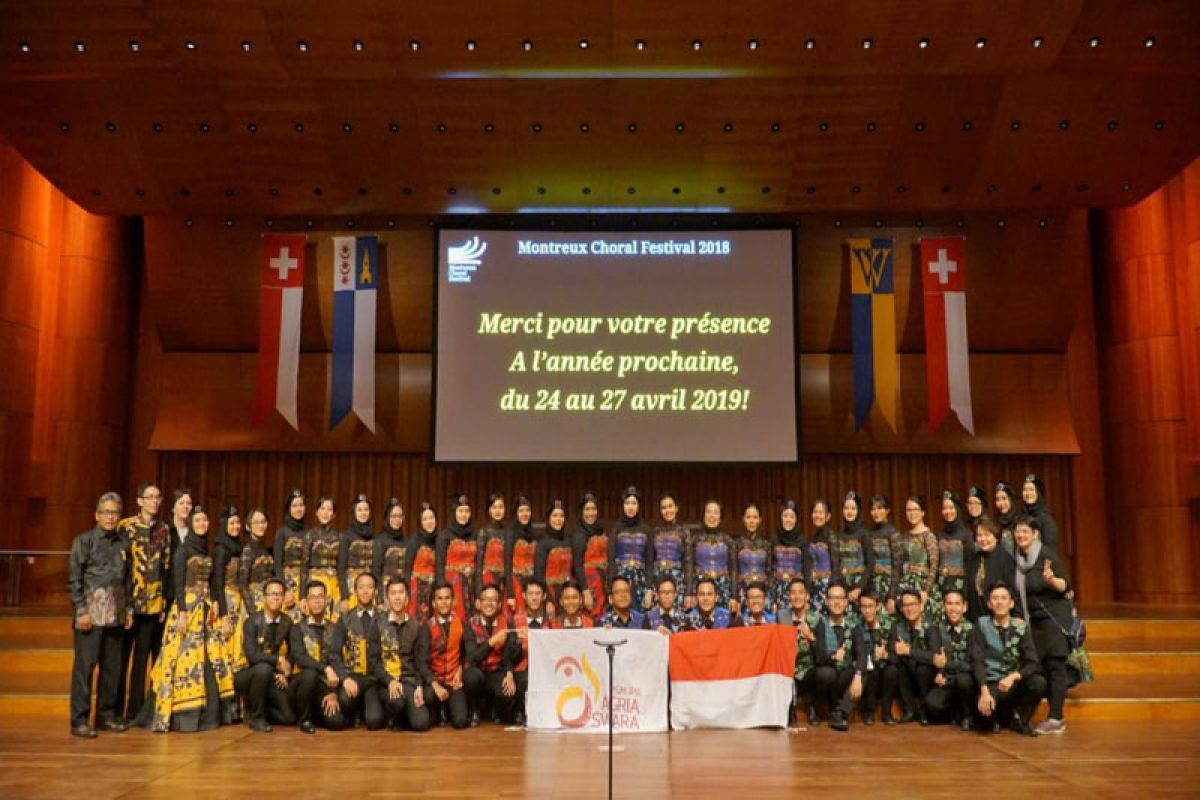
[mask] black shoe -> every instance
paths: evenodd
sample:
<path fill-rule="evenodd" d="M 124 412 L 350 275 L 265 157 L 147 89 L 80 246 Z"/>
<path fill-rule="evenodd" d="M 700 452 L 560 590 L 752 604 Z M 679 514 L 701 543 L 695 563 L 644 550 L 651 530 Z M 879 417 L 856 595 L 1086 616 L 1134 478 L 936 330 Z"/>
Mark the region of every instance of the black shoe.
<path fill-rule="evenodd" d="M 115 733 L 125 732 L 129 726 L 126 722 L 114 719 L 110 719 L 101 721 L 100 727 L 107 731 Z"/>
<path fill-rule="evenodd" d="M 1037 735 L 1033 729 L 1025 722 L 1018 718 L 1014 718 L 1012 729 L 1020 735 L 1033 737 Z"/>
<path fill-rule="evenodd" d="M 474 728 L 479 727 L 480 723 L 480 716 L 478 712 L 472 712 L 469 719 L 469 727 Z"/>
<path fill-rule="evenodd" d="M 927 727 L 930 723 L 928 719 L 926 711 L 922 708 L 917 715 L 917 720 L 920 726 Z"/>
<path fill-rule="evenodd" d="M 869 712 L 862 712 L 861 717 L 862 722 L 865 726 L 870 727 L 875 724 L 875 714 L 873 710 Z"/>
<path fill-rule="evenodd" d="M 898 724 L 910 724 L 917 718 L 914 712 L 910 710 L 905 710 L 901 717 L 897 720 Z"/>
<path fill-rule="evenodd" d="M 84 724 L 73 726 L 70 731 L 71 735 L 75 737 L 89 739 L 97 738 L 97 732 L 86 724 Z"/>
<path fill-rule="evenodd" d="M 993 734 L 998 734 L 1001 730 L 1001 726 L 998 720 L 993 719 L 990 726 L 990 732 Z"/>
<path fill-rule="evenodd" d="M 272 726 L 264 719 L 251 719 L 247 721 L 247 726 L 253 731 L 266 733 L 272 731 Z"/>
<path fill-rule="evenodd" d="M 306 720 L 299 723 L 299 729 L 302 733 L 309 734 L 314 734 L 318 731 L 315 725 L 311 720 Z"/>
<path fill-rule="evenodd" d="M 970 716 L 967 716 L 960 720 L 959 725 L 961 731 L 966 732 L 971 732 L 974 728 L 974 722 Z"/>
<path fill-rule="evenodd" d="M 524 713 L 518 712 L 515 716 L 513 722 L 513 726 L 524 728 L 526 725 L 526 717 Z"/>
<path fill-rule="evenodd" d="M 814 704 L 808 707 L 807 716 L 808 724 L 813 727 L 817 727 L 821 724 L 821 720 Z"/>
<path fill-rule="evenodd" d="M 897 720 L 895 719 L 890 711 L 884 711 L 882 715 L 882 721 L 885 726 L 894 726 L 897 724 Z"/>
<path fill-rule="evenodd" d="M 848 731 L 849 727 L 848 721 L 844 715 L 837 711 L 836 711 L 831 714 L 830 721 L 830 727 L 835 730 L 843 732 Z"/>

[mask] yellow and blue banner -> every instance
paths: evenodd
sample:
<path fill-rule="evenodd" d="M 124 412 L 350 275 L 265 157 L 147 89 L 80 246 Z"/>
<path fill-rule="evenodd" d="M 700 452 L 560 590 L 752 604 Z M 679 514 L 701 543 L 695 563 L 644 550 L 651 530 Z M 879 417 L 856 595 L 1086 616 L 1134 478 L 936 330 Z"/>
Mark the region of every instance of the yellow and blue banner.
<path fill-rule="evenodd" d="M 377 236 L 360 236 L 356 237 L 334 237 L 333 242 L 334 299 L 330 423 L 331 431 L 353 410 L 369 430 L 375 431 L 375 405 L 376 299 L 378 252 Z"/>
<path fill-rule="evenodd" d="M 848 263 L 851 279 L 851 306 L 855 417 L 856 430 L 866 425 L 872 405 L 877 405 L 882 416 L 894 432 L 896 428 L 897 363 L 895 333 L 894 248 L 891 238 L 854 238 L 847 241 Z"/>

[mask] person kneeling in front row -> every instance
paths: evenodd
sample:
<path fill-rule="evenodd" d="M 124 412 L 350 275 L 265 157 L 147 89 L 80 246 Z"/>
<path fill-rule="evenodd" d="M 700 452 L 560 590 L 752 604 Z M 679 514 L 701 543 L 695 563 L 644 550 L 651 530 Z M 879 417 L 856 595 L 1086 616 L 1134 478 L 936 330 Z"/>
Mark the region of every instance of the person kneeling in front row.
<path fill-rule="evenodd" d="M 969 646 L 971 669 L 980 690 L 977 706 L 980 714 L 991 723 L 992 733 L 998 732 L 1001 726 L 1007 724 L 1023 735 L 1035 735 L 1027 722 L 1046 691 L 1046 681 L 1042 674 L 1029 627 L 1025 621 L 1011 617 L 1013 602 L 1011 590 L 1005 583 L 997 583 L 988 590 L 988 605 L 992 614 L 981 618 L 970 635 Z"/>

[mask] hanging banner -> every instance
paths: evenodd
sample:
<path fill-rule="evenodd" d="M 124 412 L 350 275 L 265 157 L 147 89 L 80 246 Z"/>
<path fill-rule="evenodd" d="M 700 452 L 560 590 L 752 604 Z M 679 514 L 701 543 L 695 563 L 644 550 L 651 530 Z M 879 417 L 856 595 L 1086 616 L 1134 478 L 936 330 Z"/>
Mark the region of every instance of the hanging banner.
<path fill-rule="evenodd" d="M 259 351 L 256 400 L 252 424 L 262 425 L 273 409 L 277 411 L 298 431 L 297 394 L 306 240 L 303 235 L 271 235 L 263 236 L 261 286 Z"/>
<path fill-rule="evenodd" d="M 896 351 L 894 279 L 894 248 L 891 238 L 854 238 L 847 241 L 848 263 L 851 282 L 851 310 L 855 413 L 855 429 L 860 429 L 867 423 L 872 405 L 877 405 L 883 418 L 892 430 L 896 429 L 897 360 Z"/>
<path fill-rule="evenodd" d="M 352 410 L 370 431 L 375 432 L 375 379 L 377 275 L 377 236 L 335 237 L 333 241 L 333 346 L 331 380 L 330 430 L 336 428 Z"/>
<path fill-rule="evenodd" d="M 938 430 L 950 409 L 954 411 L 963 427 L 970 433 L 974 434 L 969 372 L 965 272 L 965 239 L 960 237 L 921 238 L 919 248 L 924 294 L 924 310 L 929 420 L 930 431 Z"/>

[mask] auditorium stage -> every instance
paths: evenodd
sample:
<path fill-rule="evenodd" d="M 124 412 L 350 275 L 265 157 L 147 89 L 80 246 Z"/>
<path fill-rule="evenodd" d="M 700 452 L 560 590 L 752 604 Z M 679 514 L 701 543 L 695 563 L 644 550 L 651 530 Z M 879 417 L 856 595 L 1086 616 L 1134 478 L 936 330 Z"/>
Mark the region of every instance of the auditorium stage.
<path fill-rule="evenodd" d="M 601 798 L 605 796 L 604 737 L 511 732 L 490 724 L 473 731 L 436 730 L 425 735 L 359 730 L 306 736 L 292 729 L 257 735 L 240 725 L 201 735 L 163 735 L 137 730 L 86 741 L 69 738 L 65 717 L 5 717 L 0 724 L 0 798 L 222 798 L 226 797 L 365 798 Z M 1077 723 L 1069 720 L 1066 736 L 1032 739 L 1010 734 L 966 734 L 950 728 L 855 728 L 843 735 L 827 728 L 798 731 L 700 731 L 620 737 L 616 754 L 617 798 L 724 798 L 735 800 L 822 795 L 838 797 L 1057 797 L 1195 796 L 1200 786 L 1200 722 Z"/>

